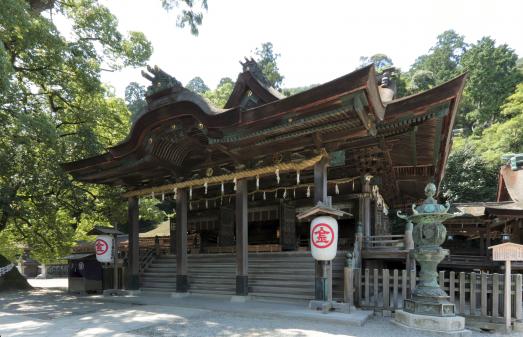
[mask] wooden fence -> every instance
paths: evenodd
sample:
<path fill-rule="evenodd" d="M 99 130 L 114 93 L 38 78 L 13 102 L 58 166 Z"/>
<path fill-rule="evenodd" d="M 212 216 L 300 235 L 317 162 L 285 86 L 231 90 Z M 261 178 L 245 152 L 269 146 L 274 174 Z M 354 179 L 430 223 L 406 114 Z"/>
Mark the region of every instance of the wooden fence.
<path fill-rule="evenodd" d="M 415 271 L 380 269 L 353 269 L 345 267 L 345 301 L 363 308 L 392 311 L 403 307 L 403 299 L 410 297 L 416 285 L 417 277 Z M 450 297 L 450 301 L 455 304 L 457 314 L 469 317 L 480 317 L 486 319 L 494 319 L 504 317 L 504 274 L 498 274 L 454 272 L 439 271 L 439 285 Z M 512 311 L 512 317 L 518 320 L 523 319 L 523 275 L 515 273 L 512 277 Z"/>

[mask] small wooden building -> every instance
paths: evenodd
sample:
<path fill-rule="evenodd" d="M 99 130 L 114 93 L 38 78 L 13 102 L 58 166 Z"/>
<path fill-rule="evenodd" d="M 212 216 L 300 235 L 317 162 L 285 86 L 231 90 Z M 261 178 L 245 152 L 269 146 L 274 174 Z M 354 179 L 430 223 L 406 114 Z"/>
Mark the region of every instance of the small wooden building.
<path fill-rule="evenodd" d="M 319 273 L 307 251 L 309 244 L 308 223 L 296 220 L 296 214 L 320 201 L 352 214 L 340 220 L 340 258 L 334 262 L 334 295 L 343 290 L 336 283 L 344 263 L 344 251 L 352 249 L 357 223 L 362 223 L 365 251 L 364 258 L 379 259 L 393 255 L 400 260 L 406 258 L 402 235 L 392 236 L 387 214 L 389 208 L 405 208 L 423 198 L 423 189 L 428 182 L 440 184 L 451 145 L 452 129 L 465 79 L 464 75 L 419 94 L 395 100 L 390 70 L 376 75 L 373 64 L 293 96 L 285 97 L 270 86 L 254 60 L 246 60 L 224 109 L 215 107 L 202 97 L 186 89 L 175 79 L 158 68 L 149 68 L 150 74 L 144 75 L 153 82 L 147 93 L 148 108 L 134 124 L 126 140 L 101 155 L 64 164 L 63 168 L 79 181 L 125 187 L 129 210 L 129 235 L 130 287 L 156 290 L 205 292 L 301 298 L 320 297 L 321 291 L 317 288 Z M 176 203 L 176 220 L 170 227 L 171 255 L 143 258 L 148 263 L 140 263 L 138 233 L 138 198 L 174 199 Z M 188 235 L 199 235 L 200 248 L 187 250 Z"/>
<path fill-rule="evenodd" d="M 500 168 L 497 198 L 496 202 L 485 202 L 457 203 L 452 206 L 464 215 L 445 221 L 449 237 L 444 246 L 450 249 L 452 254 L 440 266 L 444 268 L 451 268 L 463 270 L 472 269 L 499 271 L 503 266 L 501 262 L 492 261 L 488 248 L 492 245 L 508 241 L 519 244 L 523 243 L 523 163 L 513 160 L 511 165 L 511 159 L 521 157 L 521 155 L 515 155 L 507 158 L 508 162 Z M 523 270 L 523 263 L 516 262 L 512 265 L 515 270 Z"/>

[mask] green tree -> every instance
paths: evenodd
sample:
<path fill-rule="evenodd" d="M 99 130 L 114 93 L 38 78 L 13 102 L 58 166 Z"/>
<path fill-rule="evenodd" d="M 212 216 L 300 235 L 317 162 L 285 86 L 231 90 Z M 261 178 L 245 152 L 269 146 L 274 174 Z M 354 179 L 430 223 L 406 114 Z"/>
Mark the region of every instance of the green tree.
<path fill-rule="evenodd" d="M 203 21 L 203 12 L 207 10 L 208 8 L 207 0 L 161 0 L 163 8 L 168 11 L 176 8 L 180 10 L 176 23 L 178 27 L 183 28 L 188 25 L 193 35 L 198 35 L 199 31 L 199 27 Z"/>
<path fill-rule="evenodd" d="M 458 75 L 462 72 L 460 67 L 461 59 L 466 50 L 467 46 L 464 40 L 464 36 L 458 34 L 452 30 L 448 30 L 439 35 L 438 35 L 436 43 L 429 51 L 429 53 L 418 57 L 411 68 L 411 74 L 414 74 L 419 71 L 430 71 L 434 79 L 434 84 L 438 85 Z"/>
<path fill-rule="evenodd" d="M 517 56 L 514 51 L 505 44 L 496 46 L 495 41 L 489 37 L 484 37 L 475 44 L 470 47 L 462 57 L 462 66 L 468 73 L 468 78 L 466 88 L 466 94 L 471 100 L 473 106 L 473 110 L 468 112 L 466 116 L 467 121 L 472 125 L 481 129 L 487 127 L 493 123 L 504 119 L 499 112 L 500 107 L 508 96 L 514 92 L 516 86 L 522 79 L 522 74 L 516 69 Z"/>
<path fill-rule="evenodd" d="M 494 201 L 496 196 L 497 188 L 497 177 L 499 166 L 492 166 L 478 154 L 478 150 L 472 141 L 465 139 L 455 139 L 453 149 L 449 157 L 447 164 L 446 174 L 442 183 L 442 187 L 443 195 L 450 200 L 458 202 L 489 201 Z"/>
<path fill-rule="evenodd" d="M 266 42 L 261 45 L 261 47 L 257 48 L 254 53 L 256 57 L 255 59 L 262 71 L 262 72 L 268 80 L 271 85 L 276 89 L 280 89 L 282 83 L 284 78 L 280 73 L 277 63 L 278 58 L 281 56 L 279 53 L 275 53 L 273 49 L 273 44 L 270 42 Z"/>
<path fill-rule="evenodd" d="M 231 94 L 234 87 L 234 82 L 230 78 L 226 77 L 221 79 L 216 89 L 205 92 L 203 95 L 206 98 L 216 107 L 223 108 Z"/>
<path fill-rule="evenodd" d="M 197 76 L 190 80 L 185 87 L 190 90 L 196 93 L 201 94 L 202 94 L 210 90 L 201 77 Z"/>
<path fill-rule="evenodd" d="M 73 181 L 61 169 L 60 164 L 98 154 L 120 141 L 129 133 L 130 114 L 123 100 L 114 97 L 100 82 L 101 71 L 115 71 L 128 66 L 143 66 L 151 55 L 152 46 L 141 32 L 120 33 L 117 28 L 117 20 L 107 9 L 95 0 L 70 0 L 58 1 L 36 0 L 8 0 L 0 2 L 0 238 L 0 253 L 13 259 L 24 246 L 29 246 L 34 257 L 44 262 L 66 255 L 75 239 L 85 239 L 85 233 L 96 223 L 110 225 L 126 222 L 126 210 L 120 196 L 121 190 L 104 186 L 87 185 Z M 70 30 L 63 35 L 56 26 L 52 18 L 58 14 L 70 23 Z M 0 267 L 6 263 L 0 255 Z M 54 15 L 47 14 L 51 9 Z"/>
<path fill-rule="evenodd" d="M 365 56 L 360 57 L 360 68 L 364 67 L 371 64 L 374 64 L 378 73 L 382 72 L 383 70 L 392 66 L 393 64 L 392 59 L 385 54 L 379 53 L 373 55 L 369 57 Z"/>
<path fill-rule="evenodd" d="M 484 130 L 478 143 L 478 148 L 483 158 L 493 166 L 498 166 L 502 163 L 501 156 L 508 153 L 519 153 L 523 152 L 523 83 L 520 83 L 517 87 L 516 91 L 510 96 L 507 99 L 501 110 L 501 117 L 508 118 L 504 121 L 495 123 Z"/>
<path fill-rule="evenodd" d="M 146 91 L 145 87 L 136 82 L 132 82 L 125 88 L 125 100 L 127 107 L 131 112 L 131 121 L 133 122 L 137 120 L 140 115 L 144 112 L 147 105 L 145 98 Z"/>
<path fill-rule="evenodd" d="M 408 90 L 411 92 L 418 92 L 427 90 L 431 88 L 435 85 L 435 81 L 434 74 L 430 71 L 421 69 L 414 72 L 412 76 Z"/>

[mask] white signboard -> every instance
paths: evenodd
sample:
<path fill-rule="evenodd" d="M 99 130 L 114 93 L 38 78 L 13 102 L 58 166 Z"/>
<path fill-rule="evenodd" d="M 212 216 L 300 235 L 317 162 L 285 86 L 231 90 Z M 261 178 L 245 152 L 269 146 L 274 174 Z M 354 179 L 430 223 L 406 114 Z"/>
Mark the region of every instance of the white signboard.
<path fill-rule="evenodd" d="M 311 248 L 311 252 L 314 258 L 315 259 L 321 261 L 330 261 L 336 257 L 338 237 L 338 223 L 333 217 L 327 216 L 320 216 L 312 220 L 310 228 Z"/>
<path fill-rule="evenodd" d="M 488 248 L 493 250 L 492 259 L 495 261 L 505 261 L 504 284 L 504 303 L 505 325 L 508 332 L 511 328 L 511 312 L 512 308 L 511 301 L 511 261 L 523 261 L 523 245 L 509 242 L 503 243 Z"/>
<path fill-rule="evenodd" d="M 113 237 L 108 235 L 98 235 L 95 242 L 95 247 L 96 257 L 99 262 L 103 262 L 105 263 L 109 262 L 113 262 Z"/>
<path fill-rule="evenodd" d="M 495 261 L 523 261 L 523 245 L 508 242 L 502 244 L 496 245 L 488 248 L 493 250 L 492 259 Z"/>

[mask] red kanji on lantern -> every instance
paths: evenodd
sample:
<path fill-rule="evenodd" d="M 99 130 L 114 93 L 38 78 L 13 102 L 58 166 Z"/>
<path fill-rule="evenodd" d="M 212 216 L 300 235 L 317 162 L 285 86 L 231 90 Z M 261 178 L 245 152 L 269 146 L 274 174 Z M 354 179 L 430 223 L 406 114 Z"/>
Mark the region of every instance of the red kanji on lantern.
<path fill-rule="evenodd" d="M 334 232 L 332 228 L 327 224 L 323 223 L 319 223 L 314 226 L 312 230 L 313 236 L 311 239 L 314 246 L 318 248 L 326 248 L 330 246 L 333 242 L 334 236 Z"/>
<path fill-rule="evenodd" d="M 108 243 L 101 239 L 97 239 L 95 243 L 95 248 L 97 256 L 98 255 L 103 255 L 108 249 Z"/>

